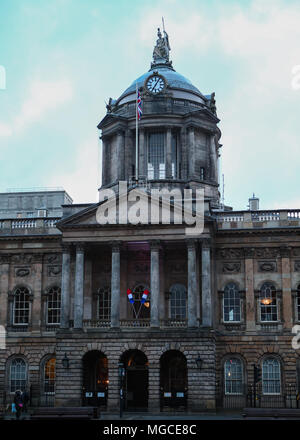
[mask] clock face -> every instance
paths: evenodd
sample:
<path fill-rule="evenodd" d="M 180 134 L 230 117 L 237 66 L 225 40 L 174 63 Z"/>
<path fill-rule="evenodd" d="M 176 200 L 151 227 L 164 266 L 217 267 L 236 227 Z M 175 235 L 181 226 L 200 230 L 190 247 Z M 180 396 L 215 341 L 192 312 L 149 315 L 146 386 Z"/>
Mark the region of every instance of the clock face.
<path fill-rule="evenodd" d="M 159 93 L 164 89 L 165 85 L 163 78 L 157 75 L 152 75 L 147 81 L 146 85 L 149 92 L 153 94 L 157 94 Z"/>

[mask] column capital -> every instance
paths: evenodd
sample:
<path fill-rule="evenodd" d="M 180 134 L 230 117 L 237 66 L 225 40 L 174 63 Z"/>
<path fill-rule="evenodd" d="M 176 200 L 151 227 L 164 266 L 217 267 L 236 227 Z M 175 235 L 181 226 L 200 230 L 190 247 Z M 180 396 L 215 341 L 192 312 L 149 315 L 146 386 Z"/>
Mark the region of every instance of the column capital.
<path fill-rule="evenodd" d="M 114 240 L 116 241 L 111 241 L 110 244 L 112 251 L 113 252 L 120 252 L 120 248 L 121 248 L 123 242 L 122 241 Z"/>
<path fill-rule="evenodd" d="M 203 249 L 210 249 L 212 244 L 212 240 L 209 238 L 204 238 L 200 240 L 202 248 Z"/>
<path fill-rule="evenodd" d="M 81 242 L 77 243 L 74 243 L 76 247 L 76 253 L 78 252 L 82 253 L 84 252 L 86 248 L 86 244 Z"/>
<path fill-rule="evenodd" d="M 62 252 L 65 253 L 70 253 L 71 251 L 71 246 L 73 246 L 69 243 L 62 243 L 61 248 L 62 248 Z"/>
<path fill-rule="evenodd" d="M 161 241 L 159 240 L 150 240 L 149 242 L 150 246 L 150 250 L 160 250 L 161 246 Z"/>
<path fill-rule="evenodd" d="M 189 238 L 187 239 L 186 240 L 186 244 L 188 249 L 193 249 L 197 247 L 199 242 L 199 240 L 195 238 Z"/>

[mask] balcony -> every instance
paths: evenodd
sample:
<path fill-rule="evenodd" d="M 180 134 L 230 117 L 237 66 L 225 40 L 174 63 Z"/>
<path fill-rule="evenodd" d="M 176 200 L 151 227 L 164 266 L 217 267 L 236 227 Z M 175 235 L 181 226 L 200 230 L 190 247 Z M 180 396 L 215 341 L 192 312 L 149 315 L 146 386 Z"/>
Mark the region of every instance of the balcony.
<path fill-rule="evenodd" d="M 37 218 L 15 219 L 6 219 L 0 221 L 0 232 L 1 236 L 28 235 L 56 235 L 62 233 L 56 228 L 56 224 L 61 218 L 45 218 L 35 217 Z"/>
<path fill-rule="evenodd" d="M 149 328 L 151 323 L 150 324 L 150 319 L 120 319 L 120 328 Z M 164 329 L 171 328 L 187 328 L 187 319 L 165 319 L 160 321 L 160 328 Z M 83 322 L 83 328 L 89 329 L 102 328 L 110 328 L 111 325 L 110 320 L 102 320 L 85 319 Z"/>
<path fill-rule="evenodd" d="M 242 211 L 214 212 L 215 218 L 216 218 L 219 230 L 261 229 L 274 228 L 296 228 L 300 226 L 300 210 L 279 210 L 257 211 Z"/>

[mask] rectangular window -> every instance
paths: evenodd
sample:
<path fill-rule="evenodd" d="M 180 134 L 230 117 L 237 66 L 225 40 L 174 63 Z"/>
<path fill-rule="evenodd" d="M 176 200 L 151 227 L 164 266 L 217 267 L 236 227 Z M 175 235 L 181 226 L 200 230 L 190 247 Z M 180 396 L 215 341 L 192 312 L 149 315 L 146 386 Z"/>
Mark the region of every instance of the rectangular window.
<path fill-rule="evenodd" d="M 148 179 L 165 179 L 165 143 L 164 141 L 165 137 L 164 133 L 153 133 L 149 135 L 148 156 Z"/>

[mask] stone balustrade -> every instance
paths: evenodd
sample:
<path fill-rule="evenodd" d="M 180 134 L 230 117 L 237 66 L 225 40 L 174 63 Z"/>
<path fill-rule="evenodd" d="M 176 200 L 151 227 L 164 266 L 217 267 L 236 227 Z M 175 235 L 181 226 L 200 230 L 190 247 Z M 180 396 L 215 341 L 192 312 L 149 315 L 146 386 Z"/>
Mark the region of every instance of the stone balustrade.
<path fill-rule="evenodd" d="M 232 211 L 214 212 L 214 215 L 217 221 L 218 229 L 243 229 L 277 227 L 300 227 L 300 210 L 294 209 L 296 210 L 275 210 L 253 211 Z"/>

